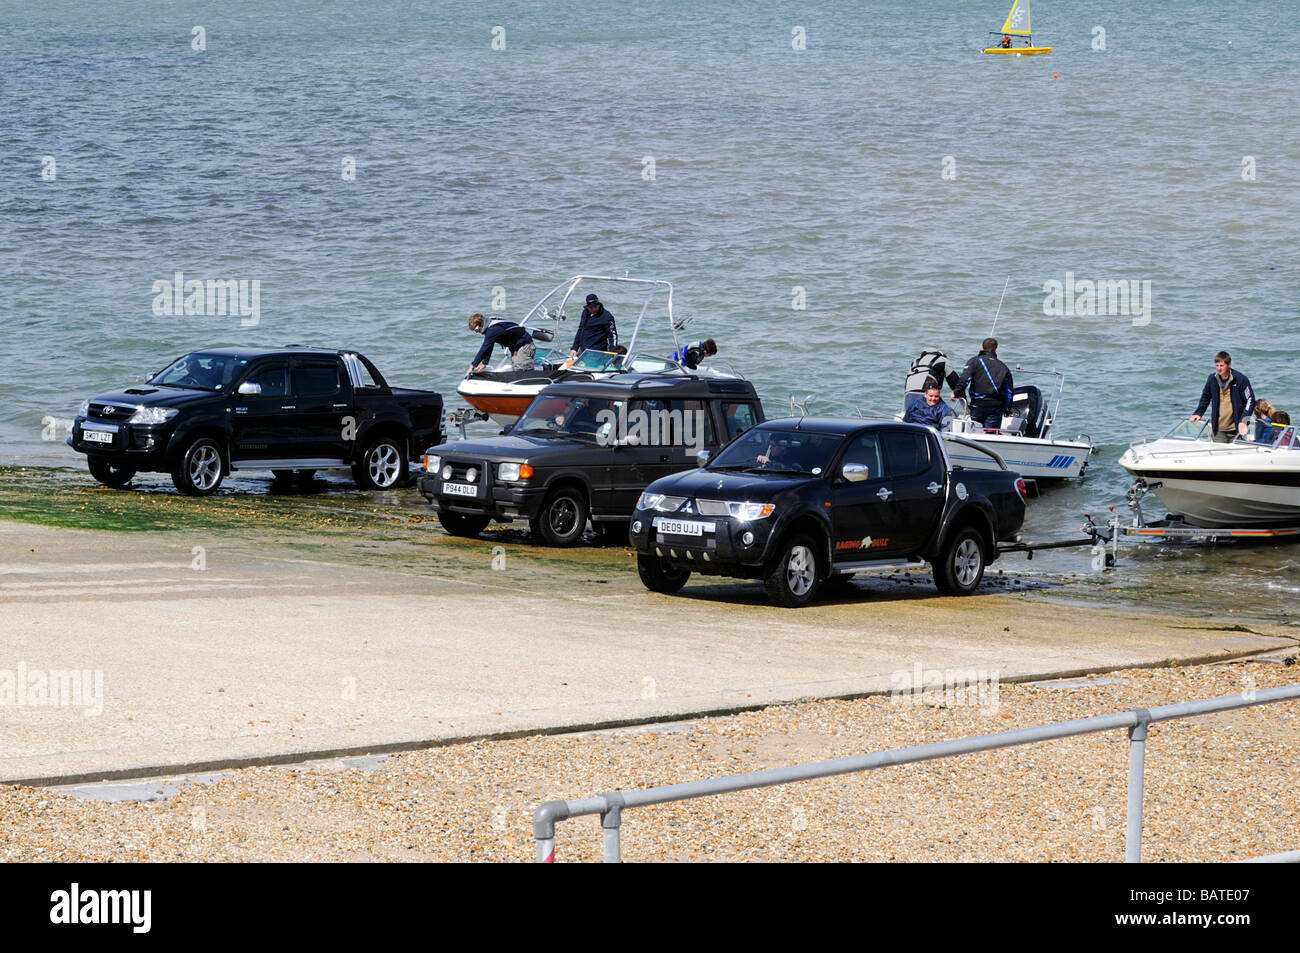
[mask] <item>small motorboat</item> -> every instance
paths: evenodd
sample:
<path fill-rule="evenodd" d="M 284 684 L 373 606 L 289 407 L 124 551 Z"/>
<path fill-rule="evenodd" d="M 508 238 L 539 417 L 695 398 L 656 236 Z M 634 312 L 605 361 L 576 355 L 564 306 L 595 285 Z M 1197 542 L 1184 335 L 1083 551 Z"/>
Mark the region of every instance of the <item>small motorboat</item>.
<path fill-rule="evenodd" d="M 675 353 L 680 346 L 677 335 L 686 322 L 674 316 L 673 287 L 667 280 L 583 275 L 574 275 L 547 293 L 519 323 L 529 329 L 536 343 L 556 341 L 561 323 L 567 320 L 566 306 L 576 293 L 580 305 L 589 291 L 600 289 L 599 296 L 604 302 L 608 290 L 611 301 L 630 292 L 639 298 L 640 309 L 626 346 L 627 353 L 587 350 L 571 360 L 568 349 L 558 345 L 544 352 L 539 349 L 532 370 L 514 370 L 508 354 L 496 368 L 471 374 L 458 385 L 457 391 L 475 410 L 505 427 L 519 418 L 540 391 L 551 384 L 563 381 L 602 378 L 625 372 L 656 373 L 678 371 L 700 375 L 738 377 L 720 366 L 703 366 L 689 372 L 674 361 L 636 352 L 642 325 L 653 304 L 666 310 L 671 343 L 663 343 L 663 353 Z"/>
<path fill-rule="evenodd" d="M 1245 434 L 1226 444 L 1213 441 L 1209 420 L 1193 421 L 1182 419 L 1162 438 L 1132 445 L 1120 458 L 1119 464 L 1141 483 L 1142 490 L 1153 492 L 1170 511 L 1170 515 L 1194 526 L 1214 528 L 1300 525 L 1300 434 L 1295 426 L 1272 424 L 1252 418 Z"/>
<path fill-rule="evenodd" d="M 1033 45 L 1031 31 L 1030 0 L 1013 0 L 1013 4 L 1001 30 L 990 35 L 1001 37 L 1001 42 L 982 51 L 987 54 L 1016 55 L 1037 55 L 1051 53 L 1052 47 L 1039 47 Z M 1014 38 L 1023 38 L 1023 45 L 1016 46 Z"/>
<path fill-rule="evenodd" d="M 1030 375 L 1039 377 L 1050 376 L 1053 382 L 1050 395 L 1045 399 L 1039 387 L 1033 384 L 1014 386 L 1011 409 L 1002 419 L 1000 429 L 990 430 L 972 420 L 966 400 L 953 399 L 954 418 L 948 431 L 995 452 L 1010 469 L 1035 480 L 1065 480 L 1083 476 L 1094 448 L 1090 436 L 1081 433 L 1073 439 L 1058 439 L 1052 433 L 1063 389 L 1063 374 L 1053 369 L 1049 375 Z M 907 377 L 904 414 L 911 402 L 920 399 L 926 379 L 934 379 L 956 387 L 957 375 L 943 353 L 929 348 L 917 359 Z M 949 454 L 955 464 L 982 469 L 996 468 L 996 462 L 961 442 L 954 441 L 949 444 Z M 1025 370 L 1021 366 L 1012 367 L 1013 379 Z"/>

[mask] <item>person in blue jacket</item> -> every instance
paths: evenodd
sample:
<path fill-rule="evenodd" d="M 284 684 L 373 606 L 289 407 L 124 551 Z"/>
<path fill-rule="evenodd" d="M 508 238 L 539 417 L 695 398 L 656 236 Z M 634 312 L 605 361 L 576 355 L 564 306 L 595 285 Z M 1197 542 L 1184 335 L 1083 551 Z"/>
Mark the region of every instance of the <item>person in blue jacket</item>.
<path fill-rule="evenodd" d="M 1189 420 L 1198 421 L 1213 403 L 1214 410 L 1210 419 L 1214 441 L 1226 443 L 1233 441 L 1238 434 L 1245 435 L 1248 421 L 1253 412 L 1255 399 L 1249 379 L 1242 372 L 1232 370 L 1230 353 L 1221 350 L 1214 356 L 1215 370 L 1208 378 L 1196 410 Z"/>
<path fill-rule="evenodd" d="M 466 373 L 467 377 L 476 372 L 485 369 L 495 346 L 499 344 L 511 353 L 512 370 L 530 370 L 534 369 L 535 345 L 531 336 L 523 326 L 509 321 L 494 321 L 484 329 L 484 315 L 476 313 L 469 318 L 468 326 L 471 330 L 484 335 L 484 341 Z"/>
<path fill-rule="evenodd" d="M 595 293 L 587 295 L 585 309 L 571 348 L 570 357 L 575 359 L 583 350 L 612 351 L 617 344 L 617 332 L 613 315 L 605 308 Z"/>
<path fill-rule="evenodd" d="M 719 352 L 715 340 L 710 338 L 682 346 L 670 356 L 670 360 L 692 370 L 697 368 L 705 356 L 714 356 Z"/>
<path fill-rule="evenodd" d="M 1001 428 L 1002 417 L 1011 406 L 1013 394 L 1013 381 L 1009 368 L 997 358 L 998 341 L 992 337 L 982 341 L 982 350 L 968 362 L 961 376 L 961 382 L 969 399 L 969 411 L 971 419 L 988 430 L 997 430 Z"/>
<path fill-rule="evenodd" d="M 917 423 L 934 427 L 939 430 L 945 430 L 955 415 L 946 403 L 941 400 L 939 384 L 928 380 L 922 394 L 908 394 L 908 406 L 904 415 L 903 422 Z"/>

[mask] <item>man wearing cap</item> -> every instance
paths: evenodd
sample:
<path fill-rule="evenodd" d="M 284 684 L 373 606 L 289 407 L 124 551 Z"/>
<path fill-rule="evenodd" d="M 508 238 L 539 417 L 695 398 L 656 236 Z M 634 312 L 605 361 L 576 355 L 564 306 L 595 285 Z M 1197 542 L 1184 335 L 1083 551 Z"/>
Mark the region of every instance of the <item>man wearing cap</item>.
<path fill-rule="evenodd" d="M 587 295 L 585 309 L 571 348 L 570 357 L 575 358 L 585 350 L 612 351 L 617 344 L 617 333 L 613 315 L 604 308 L 597 295 L 593 293 Z"/>
<path fill-rule="evenodd" d="M 1196 410 L 1189 420 L 1198 422 L 1212 405 L 1211 428 L 1215 442 L 1232 442 L 1238 434 L 1245 435 L 1248 421 L 1255 405 L 1255 397 L 1249 380 L 1245 375 L 1232 369 L 1230 353 L 1221 350 L 1214 357 L 1215 371 L 1208 378 Z"/>
<path fill-rule="evenodd" d="M 470 330 L 484 335 L 484 342 L 469 367 L 466 376 L 485 369 L 486 363 L 491 357 L 494 347 L 499 344 L 511 353 L 512 370 L 533 370 L 536 347 L 531 336 L 523 326 L 504 320 L 493 321 L 485 330 L 483 314 L 475 313 L 469 318 L 468 325 Z"/>

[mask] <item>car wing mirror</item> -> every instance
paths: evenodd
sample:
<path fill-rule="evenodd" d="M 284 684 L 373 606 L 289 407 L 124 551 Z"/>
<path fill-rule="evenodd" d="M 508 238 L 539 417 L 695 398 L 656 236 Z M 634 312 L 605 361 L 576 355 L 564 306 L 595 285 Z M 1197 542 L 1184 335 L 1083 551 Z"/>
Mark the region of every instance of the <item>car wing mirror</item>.
<path fill-rule="evenodd" d="M 844 479 L 850 482 L 856 483 L 866 481 L 870 476 L 870 469 L 866 465 L 854 463 L 846 463 L 843 467 L 841 473 Z"/>
<path fill-rule="evenodd" d="M 240 384 L 237 390 L 238 394 L 244 396 L 258 396 L 263 392 L 260 384 L 249 382 L 245 382 Z"/>
<path fill-rule="evenodd" d="M 701 450 L 696 453 L 697 466 L 701 468 L 706 467 L 711 457 L 711 451 L 707 450 Z"/>

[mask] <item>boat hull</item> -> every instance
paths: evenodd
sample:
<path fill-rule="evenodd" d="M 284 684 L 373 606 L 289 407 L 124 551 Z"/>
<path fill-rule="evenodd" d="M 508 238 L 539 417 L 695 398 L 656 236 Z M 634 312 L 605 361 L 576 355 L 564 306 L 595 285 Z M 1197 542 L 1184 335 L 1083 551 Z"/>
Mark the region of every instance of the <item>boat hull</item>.
<path fill-rule="evenodd" d="M 1013 55 L 1038 55 L 1051 53 L 1052 47 L 1033 47 L 1005 48 L 997 47 L 995 48 L 986 48 L 982 51 L 986 54 Z"/>
<path fill-rule="evenodd" d="M 1240 451 L 1184 452 L 1181 457 L 1171 458 L 1168 451 L 1155 458 L 1129 449 L 1120 459 L 1121 466 L 1136 478 L 1141 478 L 1171 513 L 1191 524 L 1208 528 L 1295 525 L 1300 523 L 1300 462 L 1288 459 L 1295 451 L 1288 451 L 1286 455 L 1248 447 Z"/>
<path fill-rule="evenodd" d="M 1021 476 L 1038 480 L 1061 480 L 1081 477 L 1086 469 L 1092 448 L 1087 442 L 1042 440 L 997 434 L 966 433 L 959 434 L 962 438 L 976 443 L 993 451 L 1003 458 L 1007 469 L 1018 472 Z M 957 444 L 949 444 L 949 456 L 954 464 L 976 469 L 996 469 L 996 463 L 985 455 Z"/>
<path fill-rule="evenodd" d="M 512 424 L 525 412 L 536 396 L 551 381 L 540 381 L 524 385 L 478 381 L 469 378 L 458 385 L 457 392 L 470 406 L 483 413 L 502 426 Z"/>

